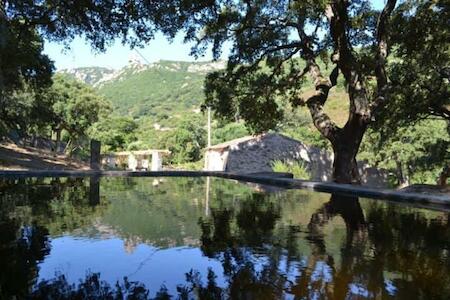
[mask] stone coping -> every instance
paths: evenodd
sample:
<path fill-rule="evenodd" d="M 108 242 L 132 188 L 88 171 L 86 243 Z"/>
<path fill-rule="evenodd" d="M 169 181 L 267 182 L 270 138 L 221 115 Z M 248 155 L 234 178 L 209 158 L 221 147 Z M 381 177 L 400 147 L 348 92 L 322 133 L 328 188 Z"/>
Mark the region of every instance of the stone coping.
<path fill-rule="evenodd" d="M 434 209 L 450 211 L 450 197 L 441 195 L 434 195 L 415 193 L 402 192 L 390 189 L 383 189 L 352 185 L 348 184 L 340 184 L 329 182 L 322 182 L 294 179 L 269 175 L 269 173 L 241 174 L 227 172 L 207 171 L 103 171 L 89 170 L 85 171 L 59 170 L 5 170 L 0 172 L 0 178 L 8 178 L 45 177 L 68 177 L 105 176 L 128 177 L 200 177 L 209 176 L 236 180 L 282 187 L 288 189 L 308 189 L 320 192 L 333 193 L 344 195 L 388 200 L 410 204 L 420 207 Z"/>

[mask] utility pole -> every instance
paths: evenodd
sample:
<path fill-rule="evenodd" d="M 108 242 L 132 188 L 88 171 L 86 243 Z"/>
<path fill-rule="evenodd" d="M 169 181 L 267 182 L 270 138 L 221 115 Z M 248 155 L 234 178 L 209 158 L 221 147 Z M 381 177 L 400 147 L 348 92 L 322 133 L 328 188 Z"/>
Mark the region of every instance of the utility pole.
<path fill-rule="evenodd" d="M 207 134 L 208 136 L 207 140 L 207 144 L 208 148 L 211 147 L 211 109 L 209 106 L 207 110 L 208 114 Z"/>
<path fill-rule="evenodd" d="M 138 51 L 135 47 L 134 51 L 148 64 L 150 64 L 150 62 L 142 55 L 140 51 Z"/>

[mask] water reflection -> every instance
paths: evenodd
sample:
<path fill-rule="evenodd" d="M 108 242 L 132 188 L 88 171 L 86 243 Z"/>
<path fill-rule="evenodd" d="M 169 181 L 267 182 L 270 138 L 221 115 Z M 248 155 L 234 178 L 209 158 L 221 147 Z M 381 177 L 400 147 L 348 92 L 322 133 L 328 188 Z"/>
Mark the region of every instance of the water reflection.
<path fill-rule="evenodd" d="M 416 209 L 352 197 L 295 191 L 270 194 L 258 192 L 248 186 L 218 179 L 187 178 L 159 179 L 157 184 L 145 178 L 92 178 L 87 180 L 77 179 L 34 179 L 23 181 L 0 181 L 0 298 L 61 299 L 266 299 L 354 299 L 359 298 L 450 299 L 450 223 L 448 214 Z"/>

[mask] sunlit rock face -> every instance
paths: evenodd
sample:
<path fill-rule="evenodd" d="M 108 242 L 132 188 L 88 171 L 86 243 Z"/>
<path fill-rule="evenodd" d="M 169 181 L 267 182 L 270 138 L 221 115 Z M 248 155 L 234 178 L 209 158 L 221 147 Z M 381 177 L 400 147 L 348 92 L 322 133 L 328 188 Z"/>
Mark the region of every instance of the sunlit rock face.
<path fill-rule="evenodd" d="M 224 69 L 226 65 L 226 61 L 208 62 L 192 62 L 170 61 L 162 60 L 151 63 L 146 63 L 137 55 L 131 55 L 127 65 L 119 69 L 100 67 L 95 66 L 89 67 L 71 68 L 58 71 L 58 73 L 65 74 L 94 87 L 100 87 L 105 84 L 110 83 L 115 81 L 126 80 L 129 75 L 147 71 L 163 70 L 171 72 L 206 74 L 213 71 Z M 190 79 L 187 75 L 186 79 Z"/>
<path fill-rule="evenodd" d="M 95 86 L 99 82 L 109 77 L 117 71 L 109 68 L 97 67 L 84 67 L 82 68 L 66 69 L 59 71 L 59 73 L 73 77 L 78 80 L 90 85 Z"/>

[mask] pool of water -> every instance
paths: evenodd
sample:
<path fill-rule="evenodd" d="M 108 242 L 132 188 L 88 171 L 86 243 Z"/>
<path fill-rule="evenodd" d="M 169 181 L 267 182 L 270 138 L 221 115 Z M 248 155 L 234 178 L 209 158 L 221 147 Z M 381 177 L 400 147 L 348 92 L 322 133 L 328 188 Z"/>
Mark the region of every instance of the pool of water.
<path fill-rule="evenodd" d="M 148 178 L 48 179 L 0 180 L 0 299 L 84 299 L 120 299 L 128 297 L 135 299 L 277 299 L 390 299 L 450 299 L 450 215 L 446 212 L 432 211 L 367 199 L 318 193 L 302 190 L 283 190 L 215 178 Z"/>

